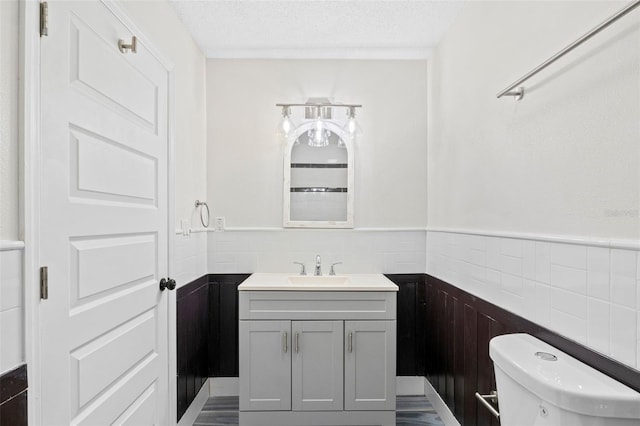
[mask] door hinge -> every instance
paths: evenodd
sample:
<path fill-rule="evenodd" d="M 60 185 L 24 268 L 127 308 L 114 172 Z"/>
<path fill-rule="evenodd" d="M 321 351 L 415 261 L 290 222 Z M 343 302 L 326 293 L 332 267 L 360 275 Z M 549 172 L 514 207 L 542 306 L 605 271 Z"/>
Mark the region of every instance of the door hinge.
<path fill-rule="evenodd" d="M 40 35 L 41 37 L 46 36 L 48 36 L 48 4 L 47 2 L 44 2 L 40 3 Z"/>
<path fill-rule="evenodd" d="M 45 266 L 40 268 L 40 295 L 41 299 L 46 300 L 48 299 L 48 268 L 49 267 Z"/>

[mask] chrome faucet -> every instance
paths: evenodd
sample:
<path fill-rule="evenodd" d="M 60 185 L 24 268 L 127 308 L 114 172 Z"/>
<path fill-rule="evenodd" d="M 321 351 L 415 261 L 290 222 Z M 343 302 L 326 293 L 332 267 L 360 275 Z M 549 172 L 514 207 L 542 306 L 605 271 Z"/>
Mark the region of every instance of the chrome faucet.
<path fill-rule="evenodd" d="M 294 261 L 293 263 L 301 266 L 301 268 L 300 275 L 303 276 L 307 275 L 306 273 L 306 269 L 304 264 L 300 262 L 296 262 Z"/>
<path fill-rule="evenodd" d="M 316 257 L 316 261 L 314 273 L 314 276 L 322 276 L 321 263 L 321 259 L 320 255 L 317 255 Z"/>

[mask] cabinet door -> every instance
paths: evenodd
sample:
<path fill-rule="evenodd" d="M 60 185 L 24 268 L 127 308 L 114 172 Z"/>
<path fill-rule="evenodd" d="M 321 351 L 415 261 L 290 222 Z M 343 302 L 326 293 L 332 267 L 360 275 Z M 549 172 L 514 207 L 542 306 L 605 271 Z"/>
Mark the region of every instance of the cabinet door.
<path fill-rule="evenodd" d="M 291 410 L 291 321 L 239 321 L 239 350 L 240 354 L 239 371 L 240 411 Z"/>
<path fill-rule="evenodd" d="M 292 407 L 296 411 L 343 410 L 343 321 L 292 321 L 293 350 L 292 359 Z"/>
<path fill-rule="evenodd" d="M 345 410 L 395 410 L 395 371 L 396 357 L 395 353 L 396 337 L 396 321 L 345 321 Z"/>

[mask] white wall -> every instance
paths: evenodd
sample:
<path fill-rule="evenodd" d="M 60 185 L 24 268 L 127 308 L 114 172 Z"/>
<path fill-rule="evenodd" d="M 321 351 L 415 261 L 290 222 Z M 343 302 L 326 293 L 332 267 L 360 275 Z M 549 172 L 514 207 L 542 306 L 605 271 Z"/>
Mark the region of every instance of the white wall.
<path fill-rule="evenodd" d="M 213 216 L 225 216 L 227 228 L 282 227 L 283 148 L 275 136 L 275 129 L 281 117 L 281 110 L 274 105 L 279 102 L 304 102 L 310 97 L 328 97 L 337 102 L 362 103 L 363 107 L 357 115 L 365 134 L 355 151 L 355 226 L 359 228 L 424 228 L 426 224 L 426 100 L 426 61 L 290 60 L 207 60 L 208 171 L 208 196 Z"/>
<path fill-rule="evenodd" d="M 151 1 L 137 0 L 124 0 L 122 4 L 135 22 L 155 44 L 158 49 L 173 63 L 175 75 L 175 157 L 176 229 L 180 228 L 180 220 L 190 220 L 192 228 L 202 228 L 194 204 L 196 199 L 204 199 L 206 194 L 206 103 L 205 58 L 170 5 L 166 0 Z"/>
<path fill-rule="evenodd" d="M 295 261 L 305 263 L 308 275 L 313 274 L 316 255 L 321 255 L 322 271 L 324 275 L 328 274 L 332 263 L 343 262 L 335 267 L 336 273 L 420 273 L 425 271 L 426 251 L 426 231 L 343 230 L 297 229 L 285 230 L 246 230 L 209 233 L 208 246 L 208 267 L 210 273 L 288 272 L 298 274 L 301 267 L 292 263 Z"/>
<path fill-rule="evenodd" d="M 174 266 L 172 273 L 172 278 L 174 278 L 179 286 L 186 284 L 208 273 L 207 264 L 207 232 L 196 232 L 188 235 L 176 235 L 175 239 Z"/>
<path fill-rule="evenodd" d="M 19 160 L 18 139 L 18 30 L 19 4 L 17 0 L 0 1 L 0 240 L 17 240 L 19 231 L 18 188 L 18 166 Z"/>
<path fill-rule="evenodd" d="M 640 10 L 632 13 L 525 84 L 527 92 L 523 101 L 495 98 L 497 92 L 624 6 L 625 2 L 489 2 L 468 2 L 437 49 L 430 63 L 429 144 L 427 272 L 635 368 L 640 369 L 640 126 Z"/>
<path fill-rule="evenodd" d="M 429 227 L 515 232 L 550 235 L 640 240 L 640 131 L 637 119 L 640 115 L 640 11 L 636 10 L 526 83 L 527 91 L 524 100 L 517 102 L 511 98 L 495 99 L 499 91 L 624 6 L 626 1 L 516 1 L 483 1 L 467 3 L 435 52 L 430 69 L 430 128 L 428 169 Z"/>

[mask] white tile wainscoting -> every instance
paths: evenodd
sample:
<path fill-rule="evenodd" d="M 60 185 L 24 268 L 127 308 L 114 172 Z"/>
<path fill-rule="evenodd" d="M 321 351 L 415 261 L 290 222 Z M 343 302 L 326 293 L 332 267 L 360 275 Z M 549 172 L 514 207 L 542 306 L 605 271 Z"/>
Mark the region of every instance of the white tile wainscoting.
<path fill-rule="evenodd" d="M 594 240 L 559 241 L 531 236 L 497 236 L 450 231 L 427 231 L 427 273 L 578 342 L 631 367 L 640 369 L 640 249 L 635 242 L 598 241 Z"/>
<path fill-rule="evenodd" d="M 24 339 L 24 303 L 23 254 L 24 244 L 20 241 L 0 241 L 0 370 L 0 374 L 9 371 L 25 362 Z"/>
<path fill-rule="evenodd" d="M 312 275 L 316 255 L 321 255 L 323 275 L 329 273 L 331 263 L 343 262 L 335 267 L 337 273 L 413 273 L 425 271 L 426 253 L 426 230 L 352 229 L 272 229 L 261 230 L 229 230 L 222 232 L 210 232 L 208 238 L 208 273 L 292 272 L 299 273 L 299 266 L 293 264 L 294 260 L 306 264 L 307 273 Z"/>
<path fill-rule="evenodd" d="M 174 267 L 172 273 L 178 287 L 187 284 L 203 275 L 207 274 L 207 232 L 199 230 L 192 232 L 185 236 L 180 233 L 176 233 L 174 241 Z"/>

